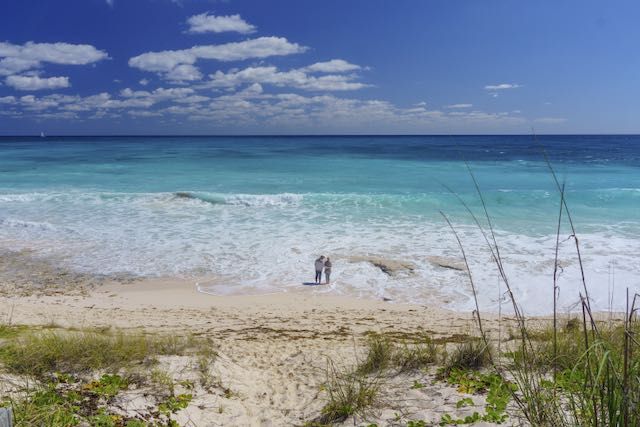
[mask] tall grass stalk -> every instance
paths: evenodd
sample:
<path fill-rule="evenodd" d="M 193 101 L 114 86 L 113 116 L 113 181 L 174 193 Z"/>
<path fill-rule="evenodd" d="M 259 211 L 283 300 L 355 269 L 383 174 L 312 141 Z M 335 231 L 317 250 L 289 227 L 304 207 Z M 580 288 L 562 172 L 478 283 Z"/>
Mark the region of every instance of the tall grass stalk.
<path fill-rule="evenodd" d="M 465 208 L 482 234 L 491 254 L 512 305 L 519 331 L 520 347 L 513 354 L 513 360 L 506 372 L 517 385 L 517 391 L 513 390 L 513 397 L 523 416 L 534 426 L 619 426 L 623 427 L 640 426 L 640 359 L 637 354 L 639 345 L 636 335 L 640 330 L 637 316 L 639 295 L 635 294 L 630 304 L 628 295 L 624 321 L 622 325 L 615 325 L 610 321 L 605 335 L 601 331 L 592 309 L 578 236 L 565 195 L 565 185 L 560 183 L 546 151 L 534 135 L 534 141 L 540 148 L 560 196 L 560 201 L 556 233 L 553 275 L 553 320 L 551 334 L 545 335 L 529 331 L 508 280 L 488 208 L 477 180 L 469 164 L 465 163 L 481 203 L 488 227 L 487 232 L 464 200 L 446 186 L 447 190 L 454 194 Z M 565 219 L 569 224 L 580 271 L 582 290 L 579 295 L 582 314 L 580 332 L 576 335 L 575 330 L 568 328 L 561 332 L 558 327 L 559 257 L 561 227 Z M 464 258 L 476 306 L 478 324 L 483 339 L 488 340 L 482 324 L 475 285 L 468 266 L 466 254 L 457 232 L 447 217 L 441 212 L 454 235 Z M 532 340 L 532 338 L 551 335 L 551 345 Z M 505 374 L 499 361 L 492 360 L 493 368 L 499 373 Z"/>

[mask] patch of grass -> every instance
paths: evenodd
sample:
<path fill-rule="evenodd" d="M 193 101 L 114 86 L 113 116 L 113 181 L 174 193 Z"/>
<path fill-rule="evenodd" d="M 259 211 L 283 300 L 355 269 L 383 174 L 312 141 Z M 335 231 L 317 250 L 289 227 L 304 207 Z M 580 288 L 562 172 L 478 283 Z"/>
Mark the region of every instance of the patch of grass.
<path fill-rule="evenodd" d="M 358 415 L 365 418 L 369 410 L 376 404 L 379 393 L 379 383 L 377 379 L 373 379 L 359 375 L 355 373 L 343 374 L 339 374 L 333 369 L 331 375 L 324 388 L 328 396 L 328 402 L 323 408 L 319 417 L 313 421 L 314 425 L 319 425 L 331 424 L 341 422 L 354 415 Z"/>
<path fill-rule="evenodd" d="M 12 325 L 8 324 L 0 323 L 0 339 L 9 339 L 14 338 L 28 329 L 28 327 L 24 325 Z"/>
<path fill-rule="evenodd" d="M 489 365 L 491 361 L 492 348 L 483 341 L 479 339 L 473 339 L 456 345 L 452 351 L 448 353 L 445 360 L 444 369 L 445 377 L 451 370 L 458 369 L 478 369 Z"/>
<path fill-rule="evenodd" d="M 419 381 L 415 379 L 410 389 L 419 389 L 424 388 L 424 384 L 423 384 Z"/>
<path fill-rule="evenodd" d="M 387 338 L 376 335 L 369 337 L 367 344 L 367 354 L 365 358 L 358 366 L 355 372 L 360 375 L 367 375 L 385 370 L 390 364 L 394 356 L 395 350 L 395 346 Z"/>
<path fill-rule="evenodd" d="M 213 349 L 213 346 L 208 346 L 202 346 L 197 353 L 196 364 L 196 368 L 198 372 L 201 386 L 206 389 L 210 389 L 217 384 L 212 374 L 210 368 L 216 359 L 218 355 Z"/>
<path fill-rule="evenodd" d="M 393 365 L 396 367 L 399 373 L 409 372 L 419 370 L 435 363 L 438 355 L 438 348 L 432 341 L 426 340 L 424 342 L 409 346 L 408 344 L 401 347 L 396 347 L 395 351 L 392 358 Z"/>
<path fill-rule="evenodd" d="M 372 335 L 368 337 L 366 358 L 357 365 L 356 373 L 360 375 L 367 375 L 393 369 L 399 374 L 422 369 L 434 363 L 436 360 L 438 352 L 435 344 L 427 338 L 415 344 L 396 344 L 386 337 L 378 335 Z"/>
<path fill-rule="evenodd" d="M 585 317 L 586 322 L 570 320 L 565 326 L 558 328 L 555 340 L 534 343 L 530 346 L 524 346 L 512 354 L 513 366 L 510 370 L 520 389 L 523 397 L 519 403 L 520 409 L 532 425 L 572 426 L 579 425 L 630 426 L 640 425 L 640 354 L 636 337 L 640 332 L 640 322 L 632 319 L 625 324 L 599 324 L 596 330 L 593 320 Z M 547 334 L 554 331 L 549 328 Z"/>
<path fill-rule="evenodd" d="M 57 374 L 45 382 L 39 382 L 35 386 L 13 396 L 12 400 L 3 402 L 12 407 L 16 427 L 23 426 L 74 426 L 121 427 L 177 426 L 172 416 L 189 405 L 192 398 L 190 394 L 175 395 L 172 390 L 168 393 L 153 394 L 157 409 L 151 409 L 146 413 L 135 418 L 123 415 L 118 405 L 118 396 L 129 389 L 129 379 L 118 375 L 103 374 L 100 378 L 88 382 L 84 382 L 65 374 Z"/>
<path fill-rule="evenodd" d="M 360 366 L 345 372 L 338 371 L 330 359 L 327 366 L 327 378 L 325 383 L 321 386 L 321 390 L 325 392 L 327 401 L 319 416 L 303 425 L 310 427 L 316 427 L 332 425 L 343 421 L 352 416 L 359 416 L 365 419 L 371 410 L 379 404 L 379 395 L 381 384 L 381 377 L 362 373 L 364 369 Z M 385 338 L 382 352 L 388 351 L 385 346 L 389 342 Z M 386 364 L 389 360 L 384 352 L 385 356 L 383 359 Z M 373 346 L 380 351 L 380 347 L 374 342 Z"/>
<path fill-rule="evenodd" d="M 0 348 L 0 361 L 9 372 L 41 378 L 49 376 L 54 372 L 73 374 L 81 374 L 100 369 L 119 369 L 135 363 L 152 362 L 153 356 L 183 354 L 195 344 L 190 338 L 136 334 L 83 331 L 47 330 L 45 331 L 22 334 L 13 339 Z"/>
<path fill-rule="evenodd" d="M 159 369 L 152 369 L 149 379 L 153 385 L 156 391 L 156 395 L 173 395 L 175 388 L 175 384 L 173 379 L 166 371 Z"/>

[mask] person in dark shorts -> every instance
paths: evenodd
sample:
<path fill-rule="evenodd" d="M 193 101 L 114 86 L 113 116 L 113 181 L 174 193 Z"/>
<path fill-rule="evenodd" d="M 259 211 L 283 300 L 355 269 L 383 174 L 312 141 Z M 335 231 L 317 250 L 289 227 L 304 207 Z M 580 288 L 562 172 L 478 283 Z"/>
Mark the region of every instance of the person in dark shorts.
<path fill-rule="evenodd" d="M 324 267 L 324 262 L 325 258 L 324 256 L 320 256 L 320 258 L 316 259 L 315 262 L 315 283 L 319 284 L 320 283 L 321 283 L 322 272 Z"/>
<path fill-rule="evenodd" d="M 325 262 L 324 263 L 324 272 L 325 276 L 326 284 L 329 284 L 330 283 L 330 279 L 332 267 L 332 264 L 329 257 L 327 257 Z"/>

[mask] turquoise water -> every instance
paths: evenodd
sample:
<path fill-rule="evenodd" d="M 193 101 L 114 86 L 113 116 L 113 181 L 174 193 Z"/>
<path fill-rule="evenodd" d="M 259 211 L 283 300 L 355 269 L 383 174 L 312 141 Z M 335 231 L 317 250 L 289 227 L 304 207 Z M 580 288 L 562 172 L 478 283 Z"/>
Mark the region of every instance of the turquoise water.
<path fill-rule="evenodd" d="M 335 283 L 318 291 L 367 297 L 389 297 L 399 301 L 437 303 L 464 310 L 471 307 L 464 274 L 433 265 L 427 257 L 461 258 L 455 240 L 438 211 L 446 213 L 461 233 L 475 278 L 480 284 L 483 304 L 494 310 L 500 302 L 497 275 L 482 237 L 454 192 L 480 216 L 483 211 L 466 165 L 476 176 L 496 228 L 509 273 L 526 312 L 544 312 L 548 300 L 560 196 L 539 147 L 544 146 L 566 191 L 566 195 L 581 242 L 595 305 L 607 309 L 611 292 L 617 295 L 627 286 L 640 291 L 640 209 L 640 136 L 543 136 L 538 145 L 528 136 L 451 137 L 148 137 L 0 138 L 0 245 L 12 249 L 28 247 L 78 270 L 102 274 L 125 273 L 143 276 L 177 276 L 193 278 L 205 293 L 250 293 L 294 290 L 312 277 L 312 262 L 320 253 L 333 256 Z M 577 266 L 568 227 L 563 226 L 561 300 L 567 309 L 578 299 Z M 412 262 L 416 271 L 391 277 L 365 262 L 350 262 L 350 257 L 375 256 Z"/>

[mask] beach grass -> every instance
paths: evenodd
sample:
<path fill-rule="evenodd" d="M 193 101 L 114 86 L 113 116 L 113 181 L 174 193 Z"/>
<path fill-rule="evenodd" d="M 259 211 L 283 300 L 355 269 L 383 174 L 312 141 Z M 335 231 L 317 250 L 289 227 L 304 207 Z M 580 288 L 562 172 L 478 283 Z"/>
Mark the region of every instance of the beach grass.
<path fill-rule="evenodd" d="M 217 354 L 211 341 L 200 337 L 165 334 L 149 334 L 142 331 L 130 332 L 106 329 L 79 330 L 60 328 L 44 328 L 12 326 L 10 332 L 4 327 L 0 349 L 0 364 L 5 372 L 14 376 L 13 384 L 0 401 L 0 406 L 10 406 L 17 426 L 64 426 L 83 425 L 136 427 L 158 425 L 177 425 L 172 417 L 191 402 L 191 395 L 176 393 L 176 382 L 169 373 L 157 367 L 161 356 L 180 356 L 196 360 L 200 370 L 214 362 Z M 143 414 L 124 415 L 117 403 L 120 396 L 130 392 L 132 386 L 134 390 L 145 388 L 149 390 L 150 402 L 156 408 Z M 190 388 L 183 384 L 182 389 Z"/>
<path fill-rule="evenodd" d="M 544 148 L 540 147 L 558 191 L 559 200 L 554 267 L 550 292 L 553 297 L 553 319 L 551 327 L 541 330 L 528 328 L 526 320 L 513 293 L 506 273 L 490 215 L 478 182 L 467 163 L 467 167 L 481 204 L 486 223 L 484 227 L 474 213 L 462 199 L 458 198 L 472 218 L 484 238 L 512 306 L 517 328 L 510 336 L 516 341 L 516 350 L 508 354 L 513 361 L 503 365 L 500 360 L 489 357 L 493 370 L 502 377 L 510 377 L 515 386 L 509 390 L 521 414 L 531 426 L 616 426 L 627 427 L 640 425 L 640 345 L 638 335 L 640 322 L 637 317 L 640 295 L 629 295 L 628 290 L 624 320 L 615 324 L 599 322 L 591 309 L 591 302 L 585 276 L 579 240 L 565 195 L 565 187 L 559 180 Z M 573 241 L 581 275 L 580 279 L 582 290 L 579 295 L 581 316 L 570 318 L 562 329 L 558 325 L 558 261 L 561 227 L 565 222 L 571 228 L 569 239 Z M 481 313 L 471 271 L 467 272 L 476 305 L 475 315 L 482 341 L 489 347 L 489 338 L 483 329 Z M 473 361 L 470 344 L 465 342 L 451 361 Z M 466 263 L 464 247 L 455 229 L 447 217 L 442 214 L 454 234 Z M 614 313 L 609 313 L 610 320 Z"/>
<path fill-rule="evenodd" d="M 331 425 L 342 422 L 352 416 L 358 416 L 362 419 L 366 419 L 379 402 L 381 384 L 381 376 L 364 374 L 357 369 L 344 371 L 339 370 L 331 360 L 327 367 L 327 379 L 322 389 L 326 394 L 326 403 L 321 410 L 321 414 L 307 425 L 316 426 Z"/>
<path fill-rule="evenodd" d="M 392 371 L 396 374 L 405 373 L 422 369 L 432 365 L 436 362 L 439 351 L 437 346 L 428 338 L 424 338 L 418 342 L 406 343 L 407 342 L 398 343 L 383 335 L 373 334 L 367 340 L 365 349 L 366 353 L 365 357 L 361 360 L 356 368 L 356 373 L 360 375 L 368 375 L 385 371 Z"/>
<path fill-rule="evenodd" d="M 448 352 L 444 360 L 444 372 L 447 373 L 455 369 L 461 370 L 466 369 L 480 369 L 489 366 L 493 349 L 491 342 L 486 343 L 479 339 L 470 339 L 464 342 L 456 344 L 452 350 Z"/>
<path fill-rule="evenodd" d="M 120 368 L 136 363 L 153 363 L 153 357 L 161 355 L 180 355 L 193 348 L 196 343 L 195 339 L 164 335 L 155 335 L 139 333 L 83 331 L 55 330 L 45 330 L 21 334 L 0 348 L 0 361 L 9 372 L 16 374 L 43 378 L 54 372 L 78 375 L 100 369 Z M 197 346 L 205 346 L 202 342 Z"/>

